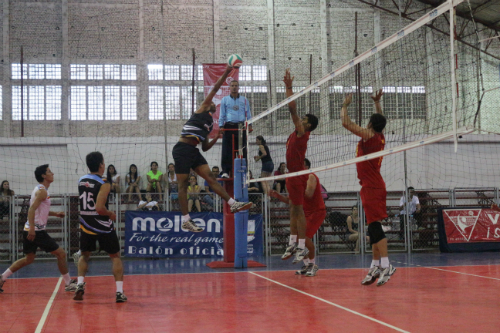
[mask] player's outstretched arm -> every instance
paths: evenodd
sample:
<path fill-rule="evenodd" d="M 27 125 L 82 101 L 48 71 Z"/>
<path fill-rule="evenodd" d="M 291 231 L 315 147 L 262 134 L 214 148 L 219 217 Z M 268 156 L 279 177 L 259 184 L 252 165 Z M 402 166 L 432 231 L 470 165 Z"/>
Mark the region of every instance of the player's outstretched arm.
<path fill-rule="evenodd" d="M 287 104 L 288 105 L 292 120 L 294 124 L 299 137 L 303 135 L 305 133 L 305 129 L 304 128 L 301 120 L 297 113 L 296 101 L 295 100 Z M 293 95 L 293 83 L 294 77 L 292 77 L 290 73 L 290 69 L 286 69 L 286 72 L 283 81 L 285 84 L 286 90 L 286 94 L 287 98 Z"/>
<path fill-rule="evenodd" d="M 197 113 L 202 113 L 206 111 L 206 110 L 210 108 L 212 101 L 213 98 L 222 85 L 233 68 L 228 65 L 226 68 L 225 72 L 223 74 L 218 80 L 214 86 L 201 105 L 196 112 Z"/>
<path fill-rule="evenodd" d="M 209 142 L 208 138 L 205 139 L 202 143 L 202 148 L 203 152 L 205 152 L 212 148 L 213 146 L 218 140 L 221 135 L 220 135 L 222 132 L 220 128 L 219 128 L 218 132 L 217 132 L 215 137 Z"/>
<path fill-rule="evenodd" d="M 364 128 L 354 123 L 350 118 L 348 114 L 348 107 L 352 101 L 352 94 L 348 94 L 345 98 L 342 106 L 341 113 L 341 119 L 343 127 L 345 128 L 354 134 L 366 140 L 370 139 L 374 134 L 370 129 Z"/>
<path fill-rule="evenodd" d="M 383 115 L 383 111 L 380 104 L 380 100 L 383 95 L 383 90 L 381 89 L 376 92 L 375 96 L 371 96 L 374 102 L 376 110 L 376 112 Z"/>

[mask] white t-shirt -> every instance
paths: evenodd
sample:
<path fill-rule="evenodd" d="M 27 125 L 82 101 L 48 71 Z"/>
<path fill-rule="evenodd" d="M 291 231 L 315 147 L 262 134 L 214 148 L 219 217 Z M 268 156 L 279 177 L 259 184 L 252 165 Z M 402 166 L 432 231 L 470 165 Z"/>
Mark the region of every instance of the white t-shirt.
<path fill-rule="evenodd" d="M 117 175 L 112 176 L 112 182 L 115 183 L 116 183 L 117 178 L 121 176 L 119 174 L 115 174 Z"/>
<path fill-rule="evenodd" d="M 148 210 L 153 210 L 151 209 L 159 203 L 155 201 L 151 201 L 148 203 L 145 201 L 140 201 L 139 203 L 139 207 L 140 206 L 146 203 L 145 208 L 148 208 Z"/>
<path fill-rule="evenodd" d="M 419 203 L 419 201 L 418 197 L 414 195 L 412 198 L 411 202 L 409 204 L 409 213 L 410 215 L 414 213 L 416 211 L 416 207 Z M 404 205 L 406 202 L 406 197 L 404 196 L 402 196 L 400 200 L 400 207 Z M 406 211 L 404 207 L 400 212 L 401 215 L 406 214 Z"/>
<path fill-rule="evenodd" d="M 40 231 L 45 230 L 47 224 L 51 203 L 50 199 L 50 195 L 47 190 L 47 199 L 43 200 L 35 212 L 34 225 L 35 223 L 35 231 Z M 30 202 L 30 208 L 33 203 L 37 192 L 42 189 L 45 189 L 44 185 L 38 184 L 34 189 L 31 195 Z M 24 230 L 29 232 L 29 221 L 26 221 Z"/>

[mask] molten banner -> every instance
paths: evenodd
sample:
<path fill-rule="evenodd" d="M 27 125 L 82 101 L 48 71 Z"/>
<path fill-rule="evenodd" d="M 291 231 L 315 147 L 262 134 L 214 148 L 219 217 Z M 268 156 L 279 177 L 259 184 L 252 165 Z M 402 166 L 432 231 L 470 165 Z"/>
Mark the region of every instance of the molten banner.
<path fill-rule="evenodd" d="M 230 94 L 229 84 L 234 80 L 238 80 L 239 73 L 239 69 L 234 68 L 229 74 L 225 81 L 219 90 L 216 94 L 212 101 L 215 103 L 217 110 L 215 114 L 213 114 L 214 126 L 212 131 L 209 137 L 212 138 L 217 131 L 219 127 L 218 122 L 220 111 L 220 105 L 222 98 Z M 223 74 L 228 64 L 203 64 L 204 90 L 204 96 L 206 97 L 214 86 L 217 81 Z"/>
<path fill-rule="evenodd" d="M 491 242 L 500 242 L 500 224 L 499 222 L 500 212 L 494 211 L 490 209 L 476 208 L 468 208 L 466 209 L 443 209 L 442 212 L 447 241 L 449 243 Z"/>

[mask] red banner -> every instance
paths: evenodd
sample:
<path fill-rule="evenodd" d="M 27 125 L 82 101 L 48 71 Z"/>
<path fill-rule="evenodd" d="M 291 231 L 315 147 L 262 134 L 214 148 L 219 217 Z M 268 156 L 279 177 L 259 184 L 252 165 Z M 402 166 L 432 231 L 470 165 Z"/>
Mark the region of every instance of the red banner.
<path fill-rule="evenodd" d="M 443 209 L 443 219 L 448 243 L 461 243 L 484 242 L 500 242 L 500 212 L 489 209 Z"/>
<path fill-rule="evenodd" d="M 216 133 L 219 127 L 218 122 L 220 111 L 220 105 L 222 98 L 230 94 L 229 84 L 234 80 L 238 80 L 239 74 L 239 69 L 236 68 L 231 71 L 219 90 L 216 94 L 212 101 L 215 103 L 217 110 L 215 114 L 213 114 L 214 123 L 213 130 L 209 136 L 210 138 L 214 137 L 212 133 Z M 204 90 L 204 96 L 206 97 L 210 92 L 219 78 L 223 75 L 228 64 L 203 64 Z"/>

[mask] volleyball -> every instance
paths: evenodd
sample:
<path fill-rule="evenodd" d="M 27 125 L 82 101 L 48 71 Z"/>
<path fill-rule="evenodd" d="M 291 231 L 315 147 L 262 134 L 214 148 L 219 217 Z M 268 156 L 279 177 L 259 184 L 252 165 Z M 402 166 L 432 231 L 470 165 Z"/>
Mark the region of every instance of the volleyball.
<path fill-rule="evenodd" d="M 233 54 L 229 56 L 228 61 L 229 66 L 236 68 L 239 68 L 242 64 L 242 58 L 237 54 Z"/>

